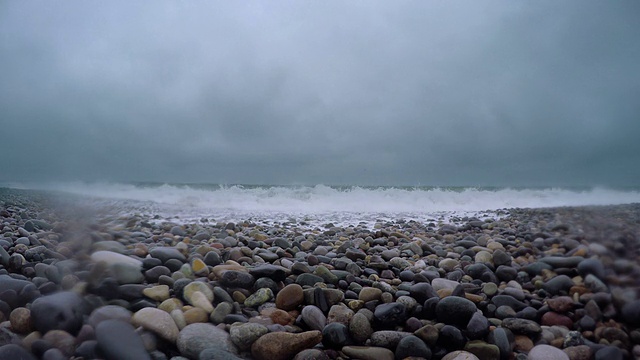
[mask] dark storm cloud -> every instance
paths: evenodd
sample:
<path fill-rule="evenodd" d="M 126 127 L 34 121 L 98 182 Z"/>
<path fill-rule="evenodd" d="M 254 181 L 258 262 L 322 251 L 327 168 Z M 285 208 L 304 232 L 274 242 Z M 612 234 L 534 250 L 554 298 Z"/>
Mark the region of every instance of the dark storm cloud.
<path fill-rule="evenodd" d="M 0 8 L 0 181 L 89 179 L 201 182 L 492 185 L 561 185 L 584 184 L 636 185 L 640 183 L 640 71 L 640 24 L 636 21 L 640 8 L 637 2 L 517 2 L 457 3 L 429 2 L 282 2 L 278 3 L 66 2 L 61 4 L 4 2 Z"/>

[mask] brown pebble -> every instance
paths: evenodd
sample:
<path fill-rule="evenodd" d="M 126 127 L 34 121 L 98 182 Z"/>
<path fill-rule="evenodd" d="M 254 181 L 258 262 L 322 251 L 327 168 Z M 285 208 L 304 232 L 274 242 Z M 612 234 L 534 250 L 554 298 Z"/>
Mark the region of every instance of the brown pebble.
<path fill-rule="evenodd" d="M 292 325 L 295 319 L 291 317 L 289 313 L 283 310 L 279 309 L 275 309 L 270 315 L 270 317 L 274 323 L 282 325 Z"/>
<path fill-rule="evenodd" d="M 573 321 L 567 316 L 550 311 L 544 314 L 541 319 L 541 325 L 548 326 L 558 325 L 567 327 L 569 329 L 573 329 Z"/>
<path fill-rule="evenodd" d="M 574 346 L 563 349 L 564 352 L 568 355 L 570 360 L 590 360 L 592 355 L 592 350 L 586 345 L 581 345 L 577 346 Z"/>
<path fill-rule="evenodd" d="M 261 337 L 252 344 L 251 353 L 256 360 L 288 360 L 294 357 L 296 354 L 305 349 L 311 348 L 322 341 L 322 332 L 315 330 L 299 333 L 275 332 L 266 334 Z"/>
<path fill-rule="evenodd" d="M 528 353 L 534 345 L 532 340 L 527 336 L 523 335 L 516 335 L 515 338 L 514 345 L 514 349 L 515 351 Z"/>
<path fill-rule="evenodd" d="M 572 298 L 568 296 L 561 296 L 551 299 L 547 299 L 547 304 L 550 309 L 558 313 L 564 313 L 571 310 L 573 308 L 574 302 Z"/>
<path fill-rule="evenodd" d="M 556 338 L 550 342 L 550 345 L 555 347 L 561 349 L 564 343 L 564 339 L 562 338 Z"/>
<path fill-rule="evenodd" d="M 11 328 L 16 332 L 21 334 L 25 334 L 30 333 L 33 329 L 33 327 L 30 310 L 26 308 L 22 307 L 18 307 L 10 313 L 10 318 Z"/>
<path fill-rule="evenodd" d="M 67 356 L 73 355 L 75 348 L 75 339 L 72 335 L 65 331 L 61 330 L 50 330 L 43 336 L 43 340 L 48 342 L 61 351 Z"/>
<path fill-rule="evenodd" d="M 288 311 L 293 310 L 303 303 L 304 299 L 304 295 L 303 290 L 301 286 L 297 284 L 289 284 L 279 291 L 276 297 L 276 307 L 283 310 Z"/>
<path fill-rule="evenodd" d="M 205 323 L 209 321 L 209 314 L 204 310 L 200 308 L 196 307 L 194 307 L 184 312 L 184 318 L 187 325 L 194 323 Z"/>

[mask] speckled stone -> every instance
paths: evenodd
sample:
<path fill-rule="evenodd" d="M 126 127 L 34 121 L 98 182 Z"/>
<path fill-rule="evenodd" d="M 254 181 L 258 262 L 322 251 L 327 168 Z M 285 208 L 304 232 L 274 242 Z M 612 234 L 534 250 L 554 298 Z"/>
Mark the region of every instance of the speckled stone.
<path fill-rule="evenodd" d="M 254 342 L 264 334 L 268 333 L 267 327 L 263 325 L 255 323 L 244 323 L 246 324 L 235 325 L 230 328 L 230 338 L 233 343 L 241 350 L 245 350 L 249 349 Z"/>

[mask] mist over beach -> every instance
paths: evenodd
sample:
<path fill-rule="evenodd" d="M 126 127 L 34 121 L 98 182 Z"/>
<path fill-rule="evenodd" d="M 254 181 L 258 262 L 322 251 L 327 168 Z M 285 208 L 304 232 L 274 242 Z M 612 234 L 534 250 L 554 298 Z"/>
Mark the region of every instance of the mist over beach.
<path fill-rule="evenodd" d="M 640 75 L 640 3 L 634 1 L 500 2 L 258 2 L 73 1 L 59 3 L 1 2 L 0 11 L 0 359 L 53 360 L 373 359 L 480 360 L 499 359 L 616 360 L 640 358 Z"/>

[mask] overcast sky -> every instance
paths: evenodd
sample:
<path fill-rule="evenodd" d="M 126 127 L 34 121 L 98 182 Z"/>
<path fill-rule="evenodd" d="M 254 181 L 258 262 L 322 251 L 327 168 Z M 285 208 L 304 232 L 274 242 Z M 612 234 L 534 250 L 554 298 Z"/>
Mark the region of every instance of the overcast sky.
<path fill-rule="evenodd" d="M 200 2 L 130 1 L 0 2 L 0 181 L 90 180 L 278 184 L 457 185 L 640 185 L 640 1 L 580 1 L 376 1 Z"/>

